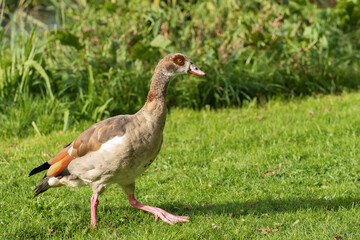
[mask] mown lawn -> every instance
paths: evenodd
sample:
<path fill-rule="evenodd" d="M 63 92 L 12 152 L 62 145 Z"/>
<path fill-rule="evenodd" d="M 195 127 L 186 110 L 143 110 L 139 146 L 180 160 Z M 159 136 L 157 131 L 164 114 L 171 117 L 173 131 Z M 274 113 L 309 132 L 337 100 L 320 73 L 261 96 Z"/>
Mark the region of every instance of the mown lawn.
<path fill-rule="evenodd" d="M 360 92 L 337 96 L 319 96 L 301 100 L 281 101 L 271 101 L 264 107 L 247 106 L 241 109 L 205 110 L 199 111 L 171 109 L 166 127 L 163 149 L 155 162 L 137 182 L 137 198 L 144 203 L 161 207 L 175 214 L 191 216 L 191 222 L 171 226 L 161 221 L 155 222 L 154 217 L 130 206 L 125 195 L 117 185 L 110 186 L 101 197 L 98 212 L 99 229 L 93 230 L 90 224 L 90 205 L 91 189 L 87 187 L 74 189 L 66 187 L 50 190 L 34 199 L 32 190 L 41 179 L 42 174 L 29 178 L 28 174 L 32 168 L 47 160 L 48 154 L 52 155 L 89 125 L 84 123 L 64 133 L 54 131 L 46 136 L 32 136 L 25 139 L 3 139 L 0 148 L 1 173 L 0 178 L 0 238 L 11 239 L 23 239 L 30 238 L 53 239 L 127 238 L 134 239 L 321 239 L 360 239 L 360 191 L 359 141 L 360 127 Z"/>

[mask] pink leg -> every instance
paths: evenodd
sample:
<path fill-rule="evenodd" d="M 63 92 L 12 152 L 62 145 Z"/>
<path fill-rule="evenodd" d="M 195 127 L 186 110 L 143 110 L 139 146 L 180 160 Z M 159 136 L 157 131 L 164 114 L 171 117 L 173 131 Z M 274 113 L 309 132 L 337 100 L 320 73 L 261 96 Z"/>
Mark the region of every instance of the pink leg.
<path fill-rule="evenodd" d="M 179 222 L 187 222 L 189 221 L 189 217 L 185 216 L 176 216 L 167 212 L 162 209 L 145 205 L 141 203 L 136 200 L 134 194 L 130 194 L 132 195 L 129 195 L 129 202 L 133 207 L 152 213 L 155 215 L 155 220 L 156 222 L 159 216 L 163 221 L 164 221 L 170 224 L 176 223 Z"/>
<path fill-rule="evenodd" d="M 97 206 L 99 202 L 98 199 L 98 194 L 93 194 L 91 200 L 91 221 L 94 229 L 95 227 L 96 229 L 96 216 Z"/>

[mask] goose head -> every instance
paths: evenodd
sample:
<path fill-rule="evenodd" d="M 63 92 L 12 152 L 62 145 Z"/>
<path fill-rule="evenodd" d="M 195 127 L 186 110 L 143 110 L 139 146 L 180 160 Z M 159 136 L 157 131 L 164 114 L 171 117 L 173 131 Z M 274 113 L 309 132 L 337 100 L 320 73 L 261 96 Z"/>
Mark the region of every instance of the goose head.
<path fill-rule="evenodd" d="M 201 76 L 205 76 L 206 74 L 197 67 L 186 55 L 179 53 L 172 53 L 174 54 L 169 54 L 160 61 L 155 71 L 158 71 L 168 76 L 173 76 L 181 74 L 192 74 Z"/>

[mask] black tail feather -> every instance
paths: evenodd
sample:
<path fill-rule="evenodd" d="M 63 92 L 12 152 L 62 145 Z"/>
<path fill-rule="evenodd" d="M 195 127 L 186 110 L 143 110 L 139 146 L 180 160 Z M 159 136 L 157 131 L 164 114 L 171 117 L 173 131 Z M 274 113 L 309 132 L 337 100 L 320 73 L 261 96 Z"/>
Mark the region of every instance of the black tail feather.
<path fill-rule="evenodd" d="M 33 169 L 29 174 L 29 176 L 31 176 L 44 170 L 49 169 L 51 165 L 47 162 L 46 162 L 40 166 Z"/>
<path fill-rule="evenodd" d="M 49 179 L 47 178 L 45 179 L 38 185 L 33 189 L 36 190 L 34 197 L 35 197 L 41 193 L 44 192 L 50 188 L 49 184 L 48 183 Z"/>

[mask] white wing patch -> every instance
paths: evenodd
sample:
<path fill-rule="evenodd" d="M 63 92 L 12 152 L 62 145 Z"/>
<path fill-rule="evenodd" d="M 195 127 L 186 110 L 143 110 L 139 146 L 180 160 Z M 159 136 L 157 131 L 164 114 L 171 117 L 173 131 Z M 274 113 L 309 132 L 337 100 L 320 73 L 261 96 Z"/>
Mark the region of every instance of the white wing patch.
<path fill-rule="evenodd" d="M 117 136 L 115 137 L 103 144 L 101 146 L 100 150 L 111 150 L 115 148 L 117 147 L 115 146 L 122 144 L 124 140 L 124 136 L 119 137 Z"/>
<path fill-rule="evenodd" d="M 71 147 L 68 151 L 68 153 L 71 157 L 72 155 L 71 154 L 73 149 L 72 145 Z"/>
<path fill-rule="evenodd" d="M 52 187 L 57 187 L 62 185 L 58 180 L 56 177 L 52 177 L 48 180 L 48 184 Z"/>

